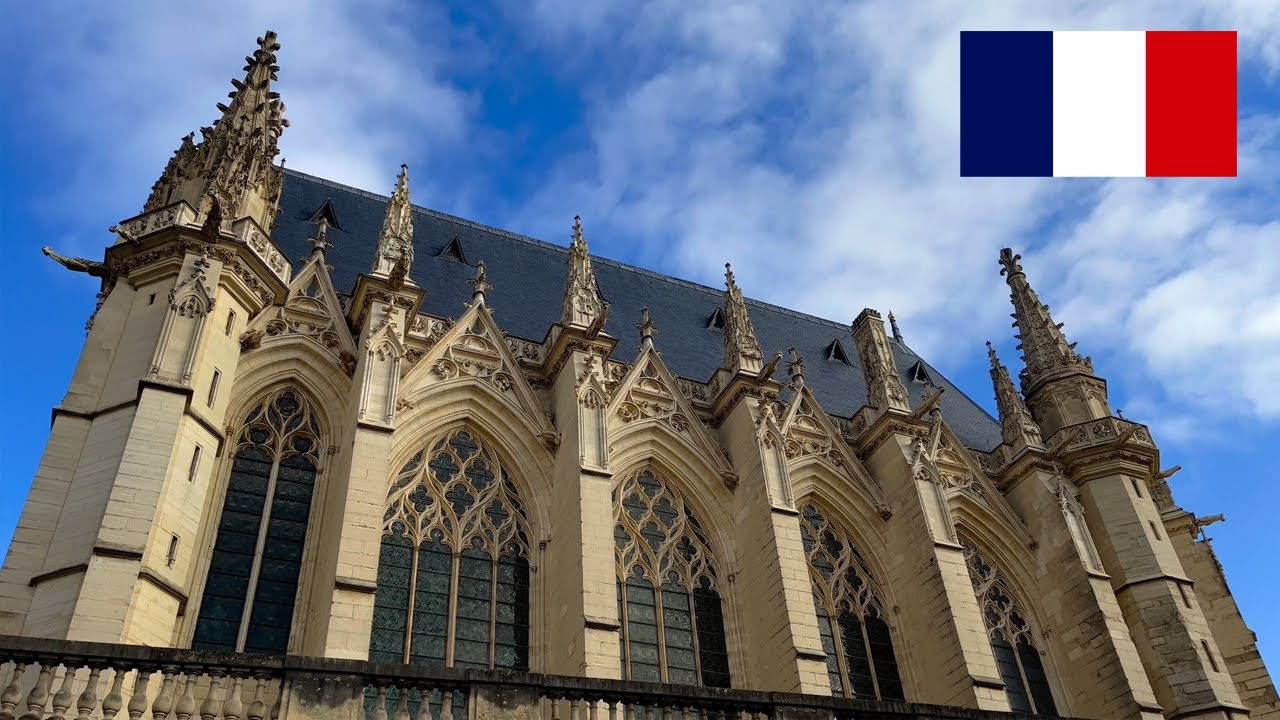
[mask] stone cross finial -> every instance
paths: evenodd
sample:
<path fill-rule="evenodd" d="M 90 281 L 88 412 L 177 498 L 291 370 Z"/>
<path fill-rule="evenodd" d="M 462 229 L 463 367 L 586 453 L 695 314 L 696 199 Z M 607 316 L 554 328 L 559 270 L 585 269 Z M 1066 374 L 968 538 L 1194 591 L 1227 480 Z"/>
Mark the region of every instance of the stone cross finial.
<path fill-rule="evenodd" d="M 657 333 L 657 329 L 651 318 L 649 308 L 645 307 L 641 309 L 642 321 L 635 326 L 640 330 L 641 336 L 641 344 L 643 348 L 648 348 L 653 346 L 653 336 Z"/>
<path fill-rule="evenodd" d="M 726 262 L 725 267 L 726 290 L 724 294 L 724 367 L 734 372 L 743 371 L 750 373 L 759 373 L 763 366 L 763 356 L 750 319 L 743 294 L 738 286 L 730 264 Z"/>
<path fill-rule="evenodd" d="M 599 290 L 592 266 L 587 244 L 584 238 L 580 216 L 575 216 L 569 255 L 569 271 L 566 282 L 562 304 L 561 324 L 567 327 L 585 331 L 602 326 L 607 310 Z"/>
<path fill-rule="evenodd" d="M 804 381 L 805 366 L 795 347 L 788 348 L 789 358 L 787 365 L 787 369 L 793 383 L 798 387 L 803 385 Z"/>
<path fill-rule="evenodd" d="M 314 237 L 310 238 L 309 240 L 313 246 L 313 255 L 322 254 L 333 245 L 327 238 L 329 227 L 329 223 L 327 218 L 321 217 Z"/>
<path fill-rule="evenodd" d="M 1002 429 L 1002 440 L 1016 451 L 1026 447 L 1043 448 L 1043 441 L 1039 427 L 1032 418 L 1022 397 L 1016 388 L 1007 370 L 1000 361 L 991 342 L 986 342 L 991 367 L 990 372 L 993 383 Z"/>
<path fill-rule="evenodd" d="M 493 287 L 487 280 L 487 273 L 485 264 L 482 260 L 477 263 L 475 277 L 467 281 L 473 288 L 473 296 L 472 300 L 473 304 L 478 303 L 483 303 L 485 299 L 485 292 Z"/>

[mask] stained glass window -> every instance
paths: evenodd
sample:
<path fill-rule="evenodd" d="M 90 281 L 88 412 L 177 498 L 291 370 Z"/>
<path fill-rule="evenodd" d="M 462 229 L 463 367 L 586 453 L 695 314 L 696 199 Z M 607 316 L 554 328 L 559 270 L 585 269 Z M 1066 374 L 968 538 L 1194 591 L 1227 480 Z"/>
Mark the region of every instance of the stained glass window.
<path fill-rule="evenodd" d="M 827 670 L 832 693 L 837 696 L 891 700 L 905 700 L 888 625 L 884 619 L 884 608 L 868 565 L 846 533 L 823 516 L 813 504 L 804 504 L 800 520 L 801 537 L 808 561 L 822 646 L 827 655 Z"/>
<path fill-rule="evenodd" d="M 1018 601 L 996 566 L 981 554 L 973 543 L 962 537 L 961 541 L 972 583 L 976 593 L 990 640 L 997 667 L 1006 686 L 1006 692 L 1012 710 L 1047 715 L 1056 715 L 1057 711 L 1039 651 L 1034 642 L 1034 635 Z"/>
<path fill-rule="evenodd" d="M 369 659 L 382 662 L 437 664 L 463 667 L 528 669 L 529 574 L 527 517 L 516 487 L 496 456 L 468 431 L 460 428 L 439 439 L 411 458 L 394 478 L 386 502 Z"/>
<path fill-rule="evenodd" d="M 718 591 L 718 581 L 707 536 L 681 496 L 649 468 L 628 477 L 614 488 L 615 528 L 615 554 L 618 577 L 619 616 L 622 622 L 621 658 L 626 679 L 717 687 L 731 686 L 721 598 Z"/>
<path fill-rule="evenodd" d="M 298 392 L 288 386 L 272 394 L 249 413 L 239 434 L 192 645 L 196 649 L 276 654 L 287 652 L 316 474 L 319 463 L 320 429 L 309 405 Z"/>

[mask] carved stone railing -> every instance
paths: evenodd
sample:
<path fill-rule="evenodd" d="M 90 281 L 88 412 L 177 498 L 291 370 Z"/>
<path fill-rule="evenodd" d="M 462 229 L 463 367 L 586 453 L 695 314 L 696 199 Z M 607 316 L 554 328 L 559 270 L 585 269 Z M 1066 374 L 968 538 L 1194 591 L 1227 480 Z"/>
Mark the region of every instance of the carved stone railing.
<path fill-rule="evenodd" d="M 1059 449 L 1063 452 L 1074 452 L 1112 444 L 1119 440 L 1124 440 L 1140 446 L 1155 447 L 1147 426 L 1117 417 L 1106 417 L 1062 427 L 1044 442 L 1051 449 Z"/>
<path fill-rule="evenodd" d="M 286 284 L 290 281 L 292 270 L 292 265 L 270 238 L 252 219 L 246 217 L 235 222 L 231 227 L 233 233 L 238 241 L 246 245 L 268 268 L 280 281 Z"/>
<path fill-rule="evenodd" d="M 118 243 L 141 238 L 164 229 L 176 226 L 196 227 L 197 212 L 185 202 L 180 202 L 121 221 L 118 225 Z"/>
<path fill-rule="evenodd" d="M 513 672 L 419 666 L 291 656 L 266 656 L 0 636 L 0 720 L 124 720 L 234 720 L 629 720 L 1010 720 L 1026 716 L 961 708 L 795 694 L 707 688 Z"/>

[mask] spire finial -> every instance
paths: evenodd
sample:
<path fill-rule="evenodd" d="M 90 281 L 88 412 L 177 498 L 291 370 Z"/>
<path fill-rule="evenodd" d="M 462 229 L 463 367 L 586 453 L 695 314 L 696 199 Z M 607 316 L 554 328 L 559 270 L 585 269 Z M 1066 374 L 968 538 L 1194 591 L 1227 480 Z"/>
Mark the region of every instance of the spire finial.
<path fill-rule="evenodd" d="M 216 104 L 221 117 L 207 127 L 201 128 L 199 142 L 194 142 L 194 133 L 185 137 L 154 185 L 142 211 L 146 213 L 184 200 L 202 216 L 196 219 L 202 224 L 212 205 L 206 198 L 214 197 L 228 220 L 234 222 L 246 217 L 252 218 L 263 229 L 271 226 L 283 181 L 283 171 L 272 165 L 278 153 L 278 140 L 289 123 L 284 117 L 285 105 L 270 85 L 277 77 L 276 53 L 280 48 L 274 32 L 269 31 L 257 39 L 257 47 L 245 60 L 243 79 L 232 78 L 228 102 Z"/>
<path fill-rule="evenodd" d="M 1015 387 L 1007 369 L 1000 361 L 993 344 L 988 340 L 986 344 L 990 363 L 990 373 L 993 383 L 1002 430 L 1002 440 L 1016 452 L 1025 447 L 1043 448 L 1043 442 L 1040 430 L 1030 413 L 1021 395 Z"/>
<path fill-rule="evenodd" d="M 641 344 L 642 348 L 649 348 L 653 346 L 653 336 L 657 333 L 657 329 L 651 318 L 649 307 L 643 307 L 641 311 L 642 321 L 635 326 L 640 330 L 641 336 Z"/>
<path fill-rule="evenodd" d="M 575 214 L 568 262 L 569 268 L 562 303 L 561 325 L 590 333 L 600 331 L 607 315 L 607 306 L 600 293 L 584 236 L 580 216 Z"/>
<path fill-rule="evenodd" d="M 763 355 L 753 328 L 743 294 L 737 283 L 730 263 L 725 263 L 726 289 L 724 295 L 724 367 L 734 372 L 743 371 L 750 373 L 759 373 L 763 368 Z"/>
<path fill-rule="evenodd" d="M 789 358 L 786 367 L 793 383 L 798 387 L 802 386 L 804 382 L 805 365 L 803 359 L 799 356 L 795 347 L 788 348 Z"/>
<path fill-rule="evenodd" d="M 487 273 L 484 261 L 480 260 L 476 266 L 476 273 L 475 277 L 467 281 L 473 288 L 473 293 L 472 304 L 485 302 L 485 292 L 493 287 L 487 280 Z"/>
<path fill-rule="evenodd" d="M 313 246 L 313 255 L 323 255 L 325 251 L 334 245 L 327 239 L 329 228 L 329 223 L 327 217 L 321 217 L 317 224 L 318 226 L 314 237 L 310 238 L 309 240 Z"/>
<path fill-rule="evenodd" d="M 1000 251 L 1001 274 L 1005 275 L 1014 309 L 1014 326 L 1018 328 L 1019 349 L 1023 350 L 1026 367 L 1022 377 L 1024 391 L 1030 392 L 1030 388 L 1051 375 L 1081 372 L 1092 376 L 1093 371 L 1091 359 L 1076 354 L 1074 342 L 1069 344 L 1062 330 L 1062 324 L 1053 322 L 1048 306 L 1042 303 L 1028 281 L 1020 263 L 1021 255 L 1015 254 L 1009 247 Z"/>
<path fill-rule="evenodd" d="M 902 343 L 903 341 L 903 337 L 897 324 L 895 314 L 891 311 L 889 311 L 887 317 L 889 321 L 892 335 L 897 342 Z"/>
<path fill-rule="evenodd" d="M 410 197 L 408 167 L 402 163 L 391 198 L 387 205 L 383 228 L 379 236 L 376 254 L 372 271 L 373 275 L 388 276 L 394 274 L 402 277 L 407 275 L 414 258 L 412 212 Z"/>

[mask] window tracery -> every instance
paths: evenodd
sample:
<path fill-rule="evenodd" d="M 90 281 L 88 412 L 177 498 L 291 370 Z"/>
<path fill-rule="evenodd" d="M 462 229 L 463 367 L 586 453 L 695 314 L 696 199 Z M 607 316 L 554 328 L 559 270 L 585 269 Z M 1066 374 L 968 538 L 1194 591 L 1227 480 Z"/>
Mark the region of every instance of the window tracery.
<path fill-rule="evenodd" d="M 972 583 L 975 590 L 998 668 L 1005 683 L 1007 696 L 1012 710 L 1054 715 L 1057 711 L 1033 632 L 1020 603 L 995 564 L 984 557 L 968 539 L 960 537 Z"/>
<path fill-rule="evenodd" d="M 802 507 L 800 521 L 801 537 L 808 561 L 821 640 L 827 656 L 827 669 L 832 692 L 846 697 L 905 700 L 888 625 L 884 619 L 884 608 L 873 577 L 865 560 L 844 531 L 826 519 L 811 502 Z"/>
<path fill-rule="evenodd" d="M 621 652 L 625 678 L 633 680 L 720 687 L 731 686 L 722 606 L 714 558 L 707 535 L 680 495 L 652 470 L 646 468 L 625 478 L 614 490 L 615 546 L 620 619 L 622 626 Z"/>
<path fill-rule="evenodd" d="M 239 434 L 192 645 L 196 649 L 265 653 L 285 653 L 288 645 L 316 475 L 319 468 L 320 428 L 310 404 L 293 387 L 284 387 L 251 409 Z"/>
<path fill-rule="evenodd" d="M 528 669 L 529 563 L 528 521 L 517 488 L 494 453 L 466 429 L 456 429 L 413 456 L 396 475 L 387 496 L 371 640 L 370 661 L 420 663 L 495 668 Z"/>

